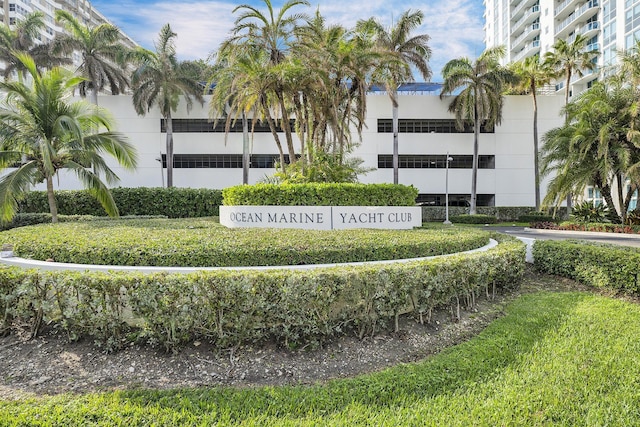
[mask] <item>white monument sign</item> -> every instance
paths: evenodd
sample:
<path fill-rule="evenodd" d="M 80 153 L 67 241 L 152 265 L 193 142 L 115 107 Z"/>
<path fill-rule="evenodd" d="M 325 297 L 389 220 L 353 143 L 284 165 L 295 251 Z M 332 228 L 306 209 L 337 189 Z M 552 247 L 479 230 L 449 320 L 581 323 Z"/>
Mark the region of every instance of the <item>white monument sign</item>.
<path fill-rule="evenodd" d="M 374 228 L 379 229 L 410 229 L 422 225 L 421 207 L 407 206 L 398 207 L 378 206 L 373 207 L 365 206 L 220 206 L 220 223 L 230 228 L 245 227 L 314 229 L 320 230 L 341 229 Z"/>

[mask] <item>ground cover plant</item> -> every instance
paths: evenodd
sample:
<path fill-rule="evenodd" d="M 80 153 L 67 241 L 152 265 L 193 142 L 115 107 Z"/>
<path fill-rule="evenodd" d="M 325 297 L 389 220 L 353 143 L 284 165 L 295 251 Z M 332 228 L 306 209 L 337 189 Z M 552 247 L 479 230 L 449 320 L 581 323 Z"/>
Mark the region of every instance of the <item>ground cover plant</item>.
<path fill-rule="evenodd" d="M 480 247 L 488 243 L 488 235 L 478 231 L 430 230 L 343 230 L 337 231 L 264 229 L 227 229 L 213 219 L 158 219 L 77 222 L 54 225 L 45 224 L 8 230 L 0 234 L 0 243 L 13 245 L 14 252 L 21 257 L 43 260 L 52 259 L 58 262 L 111 265 L 190 266 L 231 266 L 286 265 L 350 262 L 421 257 L 463 251 Z"/>
<path fill-rule="evenodd" d="M 506 316 L 494 322 L 477 337 L 418 363 L 402 365 L 376 373 L 315 385 L 249 388 L 204 388 L 157 391 L 144 389 L 34 397 L 0 402 L 0 418 L 5 425 L 126 425 L 130 426 L 215 425 L 465 425 L 638 425 L 640 419 L 640 346 L 640 308 L 637 304 L 579 292 L 539 292 L 521 296 L 504 308 Z"/>

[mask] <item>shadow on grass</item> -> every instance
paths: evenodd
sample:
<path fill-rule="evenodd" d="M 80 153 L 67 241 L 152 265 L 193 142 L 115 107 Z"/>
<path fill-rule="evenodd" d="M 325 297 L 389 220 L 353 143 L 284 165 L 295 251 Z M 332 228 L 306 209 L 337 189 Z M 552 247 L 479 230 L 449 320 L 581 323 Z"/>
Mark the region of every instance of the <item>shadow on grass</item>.
<path fill-rule="evenodd" d="M 576 292 L 566 293 L 541 292 L 522 296 L 508 306 L 505 317 L 495 321 L 474 339 L 449 349 L 420 363 L 402 365 L 380 372 L 351 379 L 335 380 L 322 385 L 285 387 L 265 387 L 249 389 L 224 388 L 159 391 L 140 390 L 119 392 L 114 398 L 126 401 L 127 405 L 189 413 L 194 416 L 216 413 L 237 421 L 256 416 L 279 417 L 302 417 L 312 414 L 328 415 L 342 411 L 349 405 L 360 405 L 383 408 L 406 407 L 415 402 L 435 396 L 464 390 L 475 383 L 488 381 L 510 366 L 515 365 L 541 340 L 549 333 L 559 329 L 565 319 L 589 294 Z"/>

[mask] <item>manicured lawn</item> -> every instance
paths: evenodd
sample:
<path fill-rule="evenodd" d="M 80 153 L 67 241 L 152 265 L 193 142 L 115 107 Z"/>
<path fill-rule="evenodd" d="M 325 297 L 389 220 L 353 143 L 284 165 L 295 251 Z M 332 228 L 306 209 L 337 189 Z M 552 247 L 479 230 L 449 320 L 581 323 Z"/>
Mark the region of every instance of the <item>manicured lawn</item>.
<path fill-rule="evenodd" d="M 165 391 L 122 391 L 83 395 L 66 395 L 0 403 L 0 425 L 124 425 L 128 426 L 211 425 L 409 425 L 460 426 L 531 425 L 603 425 L 622 426 L 640 425 L 640 305 L 581 292 L 538 292 L 521 296 L 505 308 L 506 315 L 493 323 L 477 337 L 420 363 L 400 366 L 377 373 L 352 379 L 335 381 L 323 385 L 248 389 L 221 388 Z"/>

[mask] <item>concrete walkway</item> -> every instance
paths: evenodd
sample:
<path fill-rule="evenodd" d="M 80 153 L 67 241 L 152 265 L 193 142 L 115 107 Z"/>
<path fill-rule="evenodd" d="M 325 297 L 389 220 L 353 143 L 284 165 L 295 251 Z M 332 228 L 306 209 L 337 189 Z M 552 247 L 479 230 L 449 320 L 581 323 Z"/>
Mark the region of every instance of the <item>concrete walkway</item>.
<path fill-rule="evenodd" d="M 489 244 L 477 249 L 451 254 L 409 259 L 360 262 L 332 264 L 299 265 L 291 266 L 261 266 L 239 267 L 173 267 L 151 266 L 120 266 L 79 264 L 50 262 L 26 259 L 12 256 L 4 253 L 5 257 L 0 257 L 0 263 L 5 265 L 33 269 L 38 269 L 48 271 L 82 271 L 125 272 L 156 273 L 160 272 L 173 273 L 190 273 L 200 271 L 220 271 L 224 270 L 239 271 L 251 270 L 256 271 L 279 270 L 306 270 L 322 268 L 354 266 L 373 265 L 381 265 L 406 262 L 418 261 L 469 253 L 479 252 L 488 250 L 498 245 L 497 241 L 490 239 Z"/>

